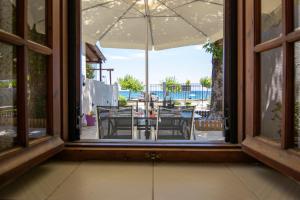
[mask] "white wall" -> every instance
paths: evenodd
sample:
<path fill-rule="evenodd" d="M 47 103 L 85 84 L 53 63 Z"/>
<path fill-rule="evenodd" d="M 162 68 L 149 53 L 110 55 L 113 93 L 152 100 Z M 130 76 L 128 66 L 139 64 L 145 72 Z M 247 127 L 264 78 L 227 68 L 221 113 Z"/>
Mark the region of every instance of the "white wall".
<path fill-rule="evenodd" d="M 85 47 L 86 43 L 84 42 L 82 42 L 81 47 L 81 56 L 82 54 L 81 63 L 81 72 L 83 77 L 86 77 L 86 45 Z"/>
<path fill-rule="evenodd" d="M 111 85 L 107 85 L 102 82 L 94 80 L 86 79 L 85 82 L 85 86 L 83 86 L 82 91 L 82 113 L 86 114 L 87 113 L 91 111 L 95 111 L 96 106 L 117 106 L 118 104 L 118 86 L 117 84 Z"/>

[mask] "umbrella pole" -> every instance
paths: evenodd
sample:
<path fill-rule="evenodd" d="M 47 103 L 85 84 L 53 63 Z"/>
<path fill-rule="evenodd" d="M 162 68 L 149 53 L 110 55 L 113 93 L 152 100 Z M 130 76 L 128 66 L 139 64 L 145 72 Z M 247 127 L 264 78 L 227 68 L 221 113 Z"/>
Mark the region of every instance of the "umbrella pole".
<path fill-rule="evenodd" d="M 145 13 L 146 31 L 146 36 L 145 55 L 145 80 L 146 84 L 145 97 L 145 104 L 146 118 L 147 118 L 146 122 L 146 126 L 145 135 L 148 140 L 150 137 L 149 122 L 148 118 L 149 114 L 149 15 L 148 0 L 145 0 Z"/>
<path fill-rule="evenodd" d="M 145 0 L 146 6 L 146 14 L 145 18 L 146 22 L 146 38 L 145 55 L 145 78 L 146 86 L 145 103 L 146 109 L 145 107 L 146 113 L 146 117 L 148 117 L 149 113 L 149 105 L 148 107 L 149 99 L 149 33 L 148 12 L 148 2 L 149 1 Z"/>

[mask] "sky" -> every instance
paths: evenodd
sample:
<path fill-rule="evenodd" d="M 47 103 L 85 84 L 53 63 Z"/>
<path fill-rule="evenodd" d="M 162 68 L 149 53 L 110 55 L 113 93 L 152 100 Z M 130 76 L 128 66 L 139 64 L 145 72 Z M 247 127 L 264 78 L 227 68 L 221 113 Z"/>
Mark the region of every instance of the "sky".
<path fill-rule="evenodd" d="M 199 79 L 202 77 L 211 76 L 212 68 L 211 60 L 212 58 L 211 54 L 206 53 L 202 46 L 198 45 L 199 46 L 189 46 L 158 51 L 149 51 L 149 83 L 154 84 L 161 83 L 167 76 L 175 76 L 176 80 L 184 84 L 188 79 L 193 83 L 199 83 Z M 103 48 L 99 47 L 107 59 L 102 68 L 114 68 L 114 72 L 112 74 L 112 83 L 116 82 L 118 78 L 124 77 L 125 75 L 130 74 L 144 83 L 145 83 L 145 53 L 141 50 L 121 49 Z M 108 73 L 104 72 L 102 74 L 108 77 Z"/>

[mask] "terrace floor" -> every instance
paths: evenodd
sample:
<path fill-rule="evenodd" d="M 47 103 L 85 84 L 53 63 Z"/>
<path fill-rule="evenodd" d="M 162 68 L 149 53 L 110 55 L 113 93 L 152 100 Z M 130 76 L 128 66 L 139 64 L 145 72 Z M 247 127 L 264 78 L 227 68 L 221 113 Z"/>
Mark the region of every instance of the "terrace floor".
<path fill-rule="evenodd" d="M 196 142 L 194 141 L 201 143 L 208 143 L 212 142 L 215 143 L 219 143 L 224 142 L 225 139 L 222 131 L 199 131 L 195 130 L 195 134 L 196 138 L 192 141 Z M 83 127 L 82 126 L 80 139 L 85 140 L 94 140 L 99 139 L 99 138 L 96 126 L 85 126 L 87 127 Z M 142 141 L 145 137 L 145 136 L 142 132 L 141 135 Z M 170 134 L 170 139 L 172 139 L 172 134 Z"/>
<path fill-rule="evenodd" d="M 143 162 L 139 163 L 133 162 L 110 162 L 96 161 L 72 162 L 56 161 L 52 160 L 33 169 L 10 184 L 0 190 L 0 199 L 27 200 L 41 200 L 45 199 L 54 200 L 64 200 L 68 199 L 77 200 L 96 200 L 100 199 L 107 200 L 181 200 L 197 200 L 201 199 L 208 200 L 229 200 L 251 199 L 255 200 L 259 199 L 264 200 L 286 200 L 299 199 L 300 195 L 300 184 L 289 178 L 282 175 L 271 169 L 259 164 L 237 164 L 221 163 L 217 164 L 201 163 L 159 163 Z"/>

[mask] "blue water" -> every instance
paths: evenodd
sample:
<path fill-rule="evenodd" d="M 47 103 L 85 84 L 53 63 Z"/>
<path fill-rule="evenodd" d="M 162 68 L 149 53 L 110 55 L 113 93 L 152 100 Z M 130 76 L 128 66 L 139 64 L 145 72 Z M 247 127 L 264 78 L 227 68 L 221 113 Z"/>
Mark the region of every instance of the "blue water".
<path fill-rule="evenodd" d="M 168 99 L 169 98 L 171 98 L 173 100 L 187 99 L 196 100 L 200 100 L 205 99 L 203 100 L 209 99 L 211 95 L 211 91 L 207 91 L 205 90 L 203 91 L 197 91 L 183 92 L 169 93 Z M 159 100 L 163 100 L 163 91 L 151 91 L 150 93 L 153 95 L 158 96 Z M 141 91 L 137 93 L 131 92 L 131 99 L 136 99 L 141 97 L 142 95 Z M 119 91 L 119 96 L 123 96 L 127 98 L 128 100 L 129 96 L 129 91 Z"/>

